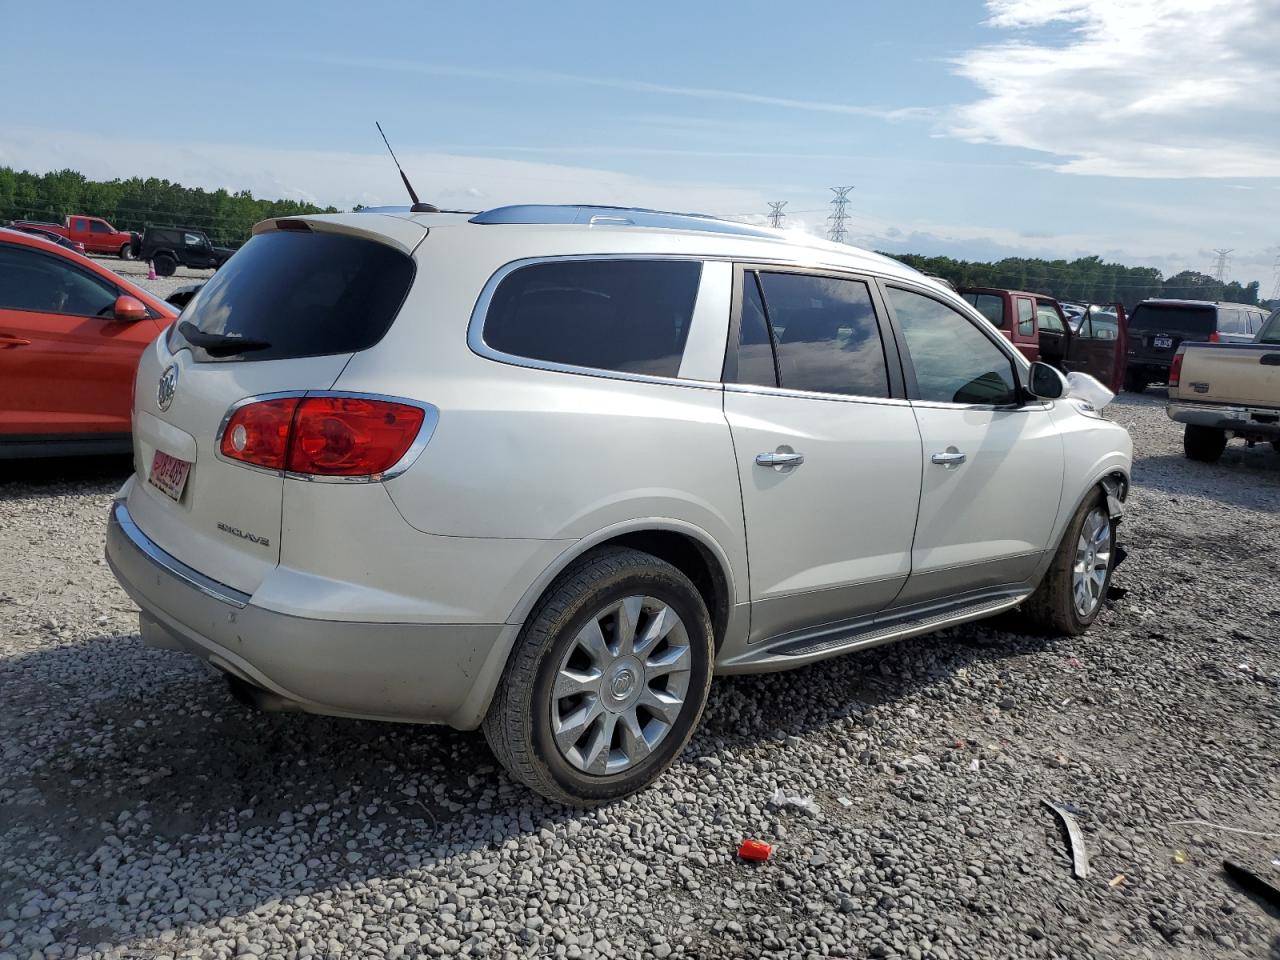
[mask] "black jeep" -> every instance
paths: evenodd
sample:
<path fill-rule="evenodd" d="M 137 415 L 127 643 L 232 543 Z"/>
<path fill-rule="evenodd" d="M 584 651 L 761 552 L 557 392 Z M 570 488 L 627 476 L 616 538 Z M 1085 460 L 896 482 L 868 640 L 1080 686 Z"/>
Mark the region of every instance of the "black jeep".
<path fill-rule="evenodd" d="M 204 232 L 195 229 L 178 227 L 147 227 L 142 236 L 136 252 L 139 259 L 151 262 L 158 276 L 171 277 L 179 264 L 196 269 L 216 269 L 226 262 L 235 251 L 229 248 L 213 246 Z"/>

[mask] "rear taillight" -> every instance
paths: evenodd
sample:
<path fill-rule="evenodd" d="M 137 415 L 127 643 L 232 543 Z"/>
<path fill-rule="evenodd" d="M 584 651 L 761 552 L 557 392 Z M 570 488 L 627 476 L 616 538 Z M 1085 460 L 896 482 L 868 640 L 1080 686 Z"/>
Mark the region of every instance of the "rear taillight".
<path fill-rule="evenodd" d="M 1212 343 L 1216 343 L 1220 342 L 1220 337 L 1219 332 L 1215 331 L 1209 335 L 1208 342 Z"/>
<path fill-rule="evenodd" d="M 1184 354 L 1180 352 L 1173 357 L 1167 380 L 1168 387 L 1173 388 L 1179 385 L 1181 369 L 1183 362 Z"/>
<path fill-rule="evenodd" d="M 222 456 L 272 470 L 283 470 L 287 459 L 292 420 L 302 398 L 288 397 L 253 402 L 239 407 L 232 415 L 223 431 L 220 446 Z"/>
<path fill-rule="evenodd" d="M 322 396 L 279 398 L 252 402 L 236 409 L 226 424 L 220 442 L 220 451 L 224 457 L 260 467 L 304 475 L 355 478 L 377 478 L 401 461 L 418 437 L 425 418 L 424 408 L 401 402 L 360 397 Z"/>
<path fill-rule="evenodd" d="M 315 397 L 304 399 L 295 416 L 287 470 L 291 472 L 322 476 L 365 477 L 380 475 L 395 465 L 408 451 L 418 434 L 424 419 L 424 411 L 418 407 L 390 401 L 343 397 Z"/>

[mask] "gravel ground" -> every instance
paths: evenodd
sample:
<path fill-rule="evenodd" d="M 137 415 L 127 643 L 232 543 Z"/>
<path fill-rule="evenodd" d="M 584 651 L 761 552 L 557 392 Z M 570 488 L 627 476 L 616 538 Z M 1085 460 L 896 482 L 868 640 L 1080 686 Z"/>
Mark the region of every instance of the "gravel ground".
<path fill-rule="evenodd" d="M 718 680 L 702 728 L 673 770 L 651 791 L 597 812 L 555 808 L 512 785 L 492 761 L 479 734 L 248 711 L 195 661 L 139 644 L 134 609 L 101 560 L 104 512 L 128 465 L 117 462 L 27 465 L 0 487 L 0 958 L 88 956 L 295 957 L 537 956 L 592 957 L 1280 957 L 1280 915 L 1225 879 L 1220 863 L 1230 857 L 1277 881 L 1280 856 L 1280 456 L 1236 443 L 1215 467 L 1183 460 L 1178 433 L 1155 395 L 1122 397 L 1111 409 L 1137 442 L 1136 480 L 1123 533 L 1132 553 L 1116 579 L 1126 589 L 1085 638 L 1026 637 L 1010 622 L 961 628 L 782 675 Z M 1042 799 L 1074 807 L 1092 860 L 1089 879 L 1073 878 L 1065 835 Z M 744 836 L 777 844 L 770 862 L 746 865 L 732 855 Z M 769 805 L 775 787 L 815 799 L 818 815 Z"/>
<path fill-rule="evenodd" d="M 114 257 L 95 257 L 97 262 L 162 300 L 175 289 L 189 284 L 206 281 L 214 275 L 214 270 L 188 268 L 179 265 L 172 277 L 148 280 L 148 263 L 141 261 L 124 261 Z"/>

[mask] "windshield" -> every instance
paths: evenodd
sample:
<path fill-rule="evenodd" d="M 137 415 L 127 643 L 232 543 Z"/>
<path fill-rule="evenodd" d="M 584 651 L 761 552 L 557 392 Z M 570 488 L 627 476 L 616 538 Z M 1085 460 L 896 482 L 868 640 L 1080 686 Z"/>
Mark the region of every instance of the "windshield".
<path fill-rule="evenodd" d="M 412 258 L 380 242 L 342 234 L 295 231 L 268 232 L 254 236 L 204 286 L 184 311 L 184 319 L 201 333 L 234 337 L 268 345 L 243 354 L 231 354 L 232 359 L 254 361 L 348 353 L 367 349 L 379 341 L 389 329 L 412 283 L 414 268 Z M 191 345 L 175 325 L 170 346 L 175 351 Z M 192 353 L 197 361 L 224 360 L 195 346 Z"/>
<path fill-rule="evenodd" d="M 1207 337 L 1216 330 L 1216 311 L 1214 305 L 1187 305 L 1140 303 L 1135 309 L 1129 325 L 1131 331 L 1173 333 L 1184 336 Z"/>
<path fill-rule="evenodd" d="M 1280 309 L 1273 312 L 1257 335 L 1256 342 L 1267 344 L 1275 344 L 1280 345 Z"/>

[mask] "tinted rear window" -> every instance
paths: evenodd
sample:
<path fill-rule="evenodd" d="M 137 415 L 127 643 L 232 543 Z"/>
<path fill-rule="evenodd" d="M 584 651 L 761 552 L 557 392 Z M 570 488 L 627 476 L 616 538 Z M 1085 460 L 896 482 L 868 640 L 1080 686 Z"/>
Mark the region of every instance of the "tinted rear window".
<path fill-rule="evenodd" d="M 181 317 L 206 333 L 233 335 L 268 343 L 268 347 L 221 359 L 255 361 L 357 352 L 375 345 L 389 329 L 412 283 L 415 268 L 411 257 L 379 242 L 341 234 L 282 231 L 256 235 L 206 283 Z M 174 349 L 186 345 L 174 325 Z M 197 360 L 212 360 L 202 350 L 192 348 Z"/>
<path fill-rule="evenodd" d="M 1207 335 L 1215 330 L 1216 312 L 1214 306 L 1181 306 L 1140 303 L 1135 309 L 1129 324 L 1130 330 L 1148 333 L 1163 332 L 1185 335 Z"/>
<path fill-rule="evenodd" d="M 701 263 L 688 260 L 603 260 L 551 261 L 516 269 L 499 283 L 490 305 L 483 332 L 484 342 L 493 349 L 509 355 L 571 366 L 655 376 L 676 377 L 689 331 L 700 278 Z"/>

